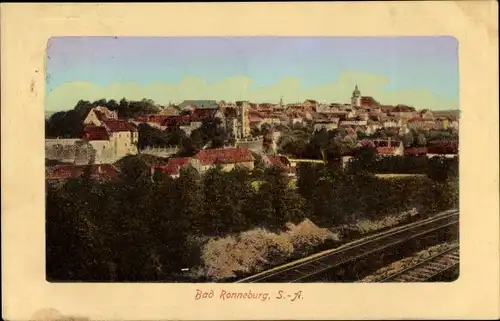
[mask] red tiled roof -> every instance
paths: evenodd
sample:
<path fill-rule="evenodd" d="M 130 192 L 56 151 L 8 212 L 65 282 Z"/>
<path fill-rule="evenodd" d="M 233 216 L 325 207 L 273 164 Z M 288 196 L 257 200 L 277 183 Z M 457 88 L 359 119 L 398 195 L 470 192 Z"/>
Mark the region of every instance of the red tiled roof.
<path fill-rule="evenodd" d="M 273 107 L 273 105 L 269 103 L 262 103 L 261 105 L 260 103 L 258 107 L 264 109 L 269 109 Z"/>
<path fill-rule="evenodd" d="M 191 159 L 190 157 L 179 157 L 175 158 L 169 158 L 167 164 L 167 165 L 176 166 L 183 166 L 189 164 L 189 163 Z"/>
<path fill-rule="evenodd" d="M 426 155 L 428 151 L 426 147 L 413 147 L 409 148 L 406 148 L 404 151 L 405 156 L 415 156 Z"/>
<path fill-rule="evenodd" d="M 106 128 L 107 128 L 109 132 L 136 132 L 137 128 L 132 124 L 127 121 L 123 120 L 107 120 L 103 122 Z"/>
<path fill-rule="evenodd" d="M 160 115 L 154 114 L 156 115 L 149 115 L 137 116 L 135 120 L 135 121 L 140 122 L 147 122 L 156 123 L 162 125 L 164 124 L 166 120 L 169 116 L 165 115 Z"/>
<path fill-rule="evenodd" d="M 263 113 L 255 111 L 250 111 L 249 114 L 249 121 L 252 122 L 259 122 L 263 120 L 264 117 L 265 119 L 265 115 L 263 115 Z"/>
<path fill-rule="evenodd" d="M 376 149 L 378 154 L 395 154 L 393 153 L 397 150 L 396 149 L 395 147 L 377 147 Z"/>
<path fill-rule="evenodd" d="M 433 142 L 429 142 L 427 147 L 428 149 L 428 153 L 433 154 L 458 154 L 458 141 L 431 141 Z"/>
<path fill-rule="evenodd" d="M 284 167 L 285 165 L 282 161 L 280 157 L 278 156 L 268 156 L 267 158 L 269 162 L 269 165 L 273 166 L 277 166 Z"/>
<path fill-rule="evenodd" d="M 171 126 L 186 126 L 190 125 L 191 120 L 189 115 L 183 115 L 181 116 L 171 116 L 165 119 L 164 125 Z"/>
<path fill-rule="evenodd" d="M 191 158 L 189 157 L 180 157 L 176 158 L 169 158 L 167 164 L 168 165 L 153 165 L 151 168 L 151 173 L 154 174 L 154 172 L 158 170 L 162 173 L 170 175 L 177 175 L 180 173 L 180 169 L 184 166 L 188 165 L 190 162 Z"/>
<path fill-rule="evenodd" d="M 249 162 L 254 160 L 254 159 L 249 149 L 243 148 L 221 148 L 219 149 L 210 149 L 202 150 L 195 155 L 194 158 L 198 159 L 202 165 L 211 165 L 219 163 L 223 164 L 227 164 L 243 162 Z"/>
<path fill-rule="evenodd" d="M 215 115 L 217 111 L 217 109 L 195 109 L 191 114 L 191 121 L 201 121 L 205 119 L 213 118 Z"/>
<path fill-rule="evenodd" d="M 109 136 L 107 131 L 105 127 L 101 126 L 97 126 L 90 124 L 91 125 L 86 125 L 83 130 L 83 133 L 82 138 L 88 140 L 109 140 Z"/>
<path fill-rule="evenodd" d="M 362 96 L 360 100 L 361 100 L 361 105 L 364 106 L 378 106 L 379 104 L 373 97 L 369 96 Z"/>
<path fill-rule="evenodd" d="M 262 118 L 253 116 L 254 117 L 249 117 L 249 122 L 253 123 L 257 123 L 263 121 L 263 119 Z"/>
<path fill-rule="evenodd" d="M 114 178 L 118 175 L 118 169 L 110 164 L 99 164 L 97 165 L 60 165 L 52 166 L 47 169 L 47 178 L 50 180 L 57 180 L 75 178 L 80 177 L 84 172 L 85 168 L 91 167 L 91 178 L 103 180 L 110 180 Z"/>
<path fill-rule="evenodd" d="M 171 175 L 179 175 L 181 166 L 167 165 L 169 164 L 165 165 L 155 165 L 151 166 L 151 172 L 152 176 L 156 171 L 159 171 L 161 173 Z"/>
<path fill-rule="evenodd" d="M 251 110 L 253 111 L 249 111 L 248 115 L 250 116 L 254 116 L 261 117 L 261 118 L 265 117 L 265 114 L 267 114 L 263 111 L 257 111 Z"/>

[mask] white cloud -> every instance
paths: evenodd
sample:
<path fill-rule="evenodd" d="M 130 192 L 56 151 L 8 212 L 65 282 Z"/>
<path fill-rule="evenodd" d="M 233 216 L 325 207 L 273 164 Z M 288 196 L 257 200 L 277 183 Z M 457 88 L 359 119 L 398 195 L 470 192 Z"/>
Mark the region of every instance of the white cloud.
<path fill-rule="evenodd" d="M 342 73 L 335 82 L 306 89 L 302 88 L 300 79 L 292 77 L 284 78 L 271 86 L 263 87 L 254 87 L 252 78 L 244 77 L 230 77 L 216 83 L 208 84 L 203 79 L 192 77 L 185 77 L 180 83 L 154 83 L 143 86 L 137 83 L 113 83 L 103 87 L 87 82 L 72 82 L 63 84 L 57 87 L 48 94 L 46 101 L 46 109 L 52 111 L 72 109 L 78 100 L 82 99 L 92 101 L 103 98 L 119 100 L 124 97 L 130 100 L 151 99 L 160 104 L 168 104 L 169 101 L 178 102 L 189 99 L 207 99 L 233 101 L 238 100 L 248 100 L 258 102 L 278 102 L 282 94 L 285 102 L 300 102 L 306 99 L 313 99 L 326 102 L 349 102 L 354 85 L 357 81 L 362 95 L 371 96 L 384 104 L 404 104 L 414 106 L 419 109 L 427 108 L 435 110 L 458 109 L 458 100 L 441 97 L 427 90 L 385 90 L 384 87 L 390 82 L 387 78 L 376 74 Z"/>

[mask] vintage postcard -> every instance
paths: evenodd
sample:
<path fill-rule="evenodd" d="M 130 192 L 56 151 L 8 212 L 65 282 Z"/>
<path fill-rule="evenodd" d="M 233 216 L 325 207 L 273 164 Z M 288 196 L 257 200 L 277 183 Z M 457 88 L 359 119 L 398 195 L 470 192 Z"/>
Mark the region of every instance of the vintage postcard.
<path fill-rule="evenodd" d="M 454 37 L 51 37 L 47 44 L 45 120 L 46 198 L 46 272 L 48 282 L 88 281 L 117 282 L 413 282 L 454 281 L 459 275 L 459 170 L 458 42 Z"/>
<path fill-rule="evenodd" d="M 23 211 L 35 211 L 42 239 L 36 238 L 40 282 L 57 293 L 54 298 L 72 298 L 30 311 L 30 319 L 60 319 L 66 316 L 94 319 L 207 319 L 200 311 L 213 304 L 209 319 L 312 318 L 388 318 L 392 314 L 364 314 L 351 309 L 367 310 L 376 301 L 355 302 L 355 292 L 390 298 L 410 293 L 438 309 L 439 301 L 429 302 L 428 291 L 438 291 L 451 303 L 469 299 L 464 281 L 484 272 L 480 266 L 466 268 L 479 253 L 465 252 L 472 222 L 468 220 L 479 199 L 468 191 L 480 188 L 468 172 L 478 164 L 470 140 L 481 140 L 473 119 L 497 118 L 489 106 L 492 87 L 474 90 L 486 114 L 467 103 L 466 87 L 480 85 L 467 76 L 465 64 L 475 64 L 465 55 L 469 42 L 453 32 L 389 34 L 344 33 L 279 33 L 271 27 L 268 33 L 252 32 L 252 27 L 235 33 L 204 33 L 131 33 L 112 26 L 113 18 L 94 17 L 113 32 L 82 33 L 62 30 L 40 34 L 37 45 L 44 52 L 33 58 L 33 75 L 21 81 L 31 84 L 17 100 L 30 100 L 28 111 L 35 115 L 31 135 L 44 141 L 31 151 L 28 165 L 24 173 L 41 207 L 9 204 L 26 218 L 24 230 L 31 226 Z M 289 314 L 292 310 L 313 309 L 320 300 L 351 290 L 338 312 Z M 95 314 L 95 300 L 75 302 L 79 286 L 89 295 L 105 296 L 129 292 Z M 480 307 L 474 304 L 465 313 L 454 310 L 420 314 L 433 318 L 478 315 Z M 95 21 L 81 15 L 79 8 L 108 13 L 105 7 L 66 5 L 60 8 L 74 9 L 74 22 Z M 6 319 L 20 319 L 17 308 L 23 303 L 9 301 Z M 124 313 L 123 306 L 137 299 L 142 303 L 135 315 Z M 499 311 L 487 301 L 498 296 L 498 290 L 487 290 L 486 311 Z M 139 294 L 168 297 L 168 303 L 135 298 Z M 10 122 L 1 139 L 14 140 Z M 419 316 L 403 309 L 396 314 L 404 318 Z M 60 14 L 58 7 L 43 6 L 48 14 Z M 8 6 L 11 20 L 21 7 Z M 475 8 L 487 12 L 494 7 L 475 4 Z M 491 192 L 482 198 L 498 205 Z M 498 243 L 498 225 L 490 239 Z M 491 264 L 498 271 L 498 251 Z M 450 298 L 448 291 L 456 291 L 462 297 Z M 391 5 L 390 14 L 397 17 L 398 8 Z M 268 4 L 273 11 L 287 6 Z M 2 157 L 14 158 L 4 147 Z M 190 8 L 217 8 L 192 4 Z M 310 10 L 333 5 L 312 5 Z M 244 6 L 264 9 L 264 4 Z M 12 108 L 2 100 L 2 110 Z M 299 14 L 292 11 L 286 21 Z M 238 6 L 221 6 L 239 11 Z"/>

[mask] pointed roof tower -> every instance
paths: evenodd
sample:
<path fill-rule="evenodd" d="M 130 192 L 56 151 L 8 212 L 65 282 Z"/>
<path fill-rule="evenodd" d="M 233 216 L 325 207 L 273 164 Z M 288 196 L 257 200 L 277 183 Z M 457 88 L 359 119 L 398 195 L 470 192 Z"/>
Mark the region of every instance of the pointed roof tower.
<path fill-rule="evenodd" d="M 357 83 L 356 82 L 355 88 L 353 92 L 353 96 L 360 96 L 361 94 L 358 87 Z"/>

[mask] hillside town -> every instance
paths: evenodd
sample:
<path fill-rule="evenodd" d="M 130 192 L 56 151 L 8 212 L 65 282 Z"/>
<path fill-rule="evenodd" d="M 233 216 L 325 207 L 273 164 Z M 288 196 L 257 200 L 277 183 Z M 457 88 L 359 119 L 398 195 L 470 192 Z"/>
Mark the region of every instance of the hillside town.
<path fill-rule="evenodd" d="M 96 177 L 115 176 L 118 170 L 113 164 L 127 156 L 143 154 L 169 159 L 165 164 L 151 164 L 151 175 L 158 171 L 178 178 L 181 168 L 191 164 L 200 174 L 218 164 L 226 171 L 239 166 L 252 170 L 257 157 L 262 159 L 265 165 L 277 165 L 285 168 L 290 177 L 296 172 L 297 159 L 304 159 L 299 151 L 294 149 L 290 132 L 301 130 L 308 131 L 313 135 L 323 132 L 333 132 L 346 146 L 339 156 L 344 167 L 353 156 L 353 150 L 361 146 L 373 146 L 378 156 L 423 156 L 432 157 L 438 155 L 453 157 L 458 154 L 458 134 L 459 124 L 458 115 L 451 113 L 445 114 L 402 104 L 387 105 L 370 96 L 364 96 L 356 84 L 349 103 L 324 103 L 309 99 L 301 103 L 285 104 L 282 96 L 278 103 L 261 103 L 245 101 L 186 100 L 177 105 L 171 103 L 166 106 L 160 106 L 155 113 L 141 113 L 132 117 L 121 117 L 117 110 L 112 110 L 105 106 L 96 106 L 90 109 L 82 121 L 82 131 L 74 137 L 52 137 L 46 139 L 46 159 L 61 163 L 47 167 L 47 179 L 54 180 L 80 176 L 85 167 L 91 166 Z M 189 156 L 177 157 L 182 146 L 164 146 L 156 144 L 139 144 L 141 126 L 146 126 L 154 130 L 164 132 L 181 131 L 188 138 L 206 123 L 213 124 L 225 133 L 227 138 L 219 147 L 209 143 L 194 149 Z M 426 140 L 426 133 L 443 133 L 451 139 L 441 139 L 437 145 Z"/>
<path fill-rule="evenodd" d="M 326 103 L 308 99 L 300 103 L 284 103 L 282 96 L 276 104 L 241 101 L 190 100 L 161 106 L 148 99 L 137 101 L 119 100 L 79 101 L 73 109 L 55 113 L 46 119 L 46 161 L 47 271 L 48 280 L 205 282 L 235 280 L 358 238 L 364 235 L 425 219 L 458 206 L 458 139 L 459 121 L 457 111 L 433 111 L 405 105 L 387 105 L 373 97 L 363 95 L 356 84 L 349 103 Z M 435 244 L 432 239 L 412 248 L 410 252 Z M 366 273 L 390 261 L 386 260 L 363 268 Z"/>

